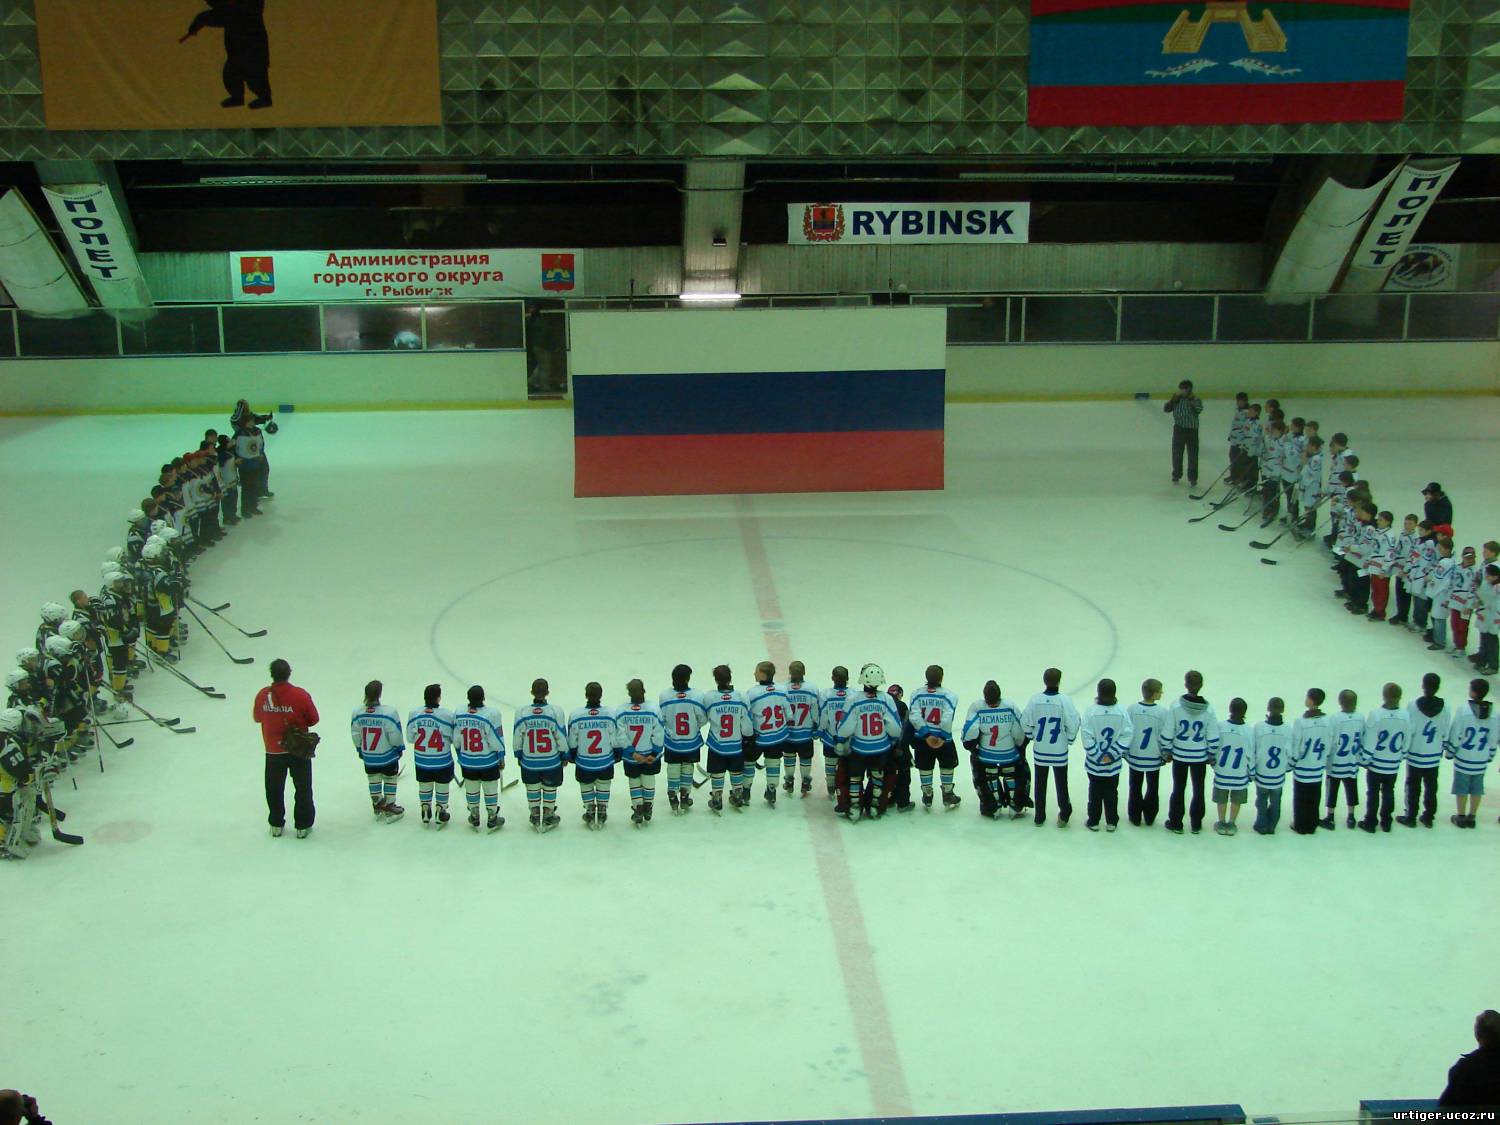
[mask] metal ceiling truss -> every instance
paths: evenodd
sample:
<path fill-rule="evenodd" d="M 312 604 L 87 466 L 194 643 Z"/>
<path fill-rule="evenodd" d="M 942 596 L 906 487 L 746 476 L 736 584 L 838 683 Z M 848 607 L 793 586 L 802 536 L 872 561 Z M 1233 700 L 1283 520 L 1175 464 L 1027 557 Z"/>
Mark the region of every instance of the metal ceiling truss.
<path fill-rule="evenodd" d="M 439 0 L 444 127 L 422 127 L 49 133 L 44 128 L 32 0 L 0 0 L 0 159 L 467 159 L 773 157 L 780 159 L 1180 154 L 1200 157 L 1248 153 L 1500 152 L 1500 6 L 1492 0 L 1412 0 L 1406 116 L 1400 124 L 1072 129 L 1032 129 L 1025 124 L 1029 0 L 695 0 L 689 5 L 658 0 Z"/>

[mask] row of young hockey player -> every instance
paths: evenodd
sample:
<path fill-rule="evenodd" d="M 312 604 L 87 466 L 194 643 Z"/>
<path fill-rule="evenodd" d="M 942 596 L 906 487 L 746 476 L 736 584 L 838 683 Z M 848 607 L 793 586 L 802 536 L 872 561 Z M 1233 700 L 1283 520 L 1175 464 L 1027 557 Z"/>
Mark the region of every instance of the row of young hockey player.
<path fill-rule="evenodd" d="M 1061 671 L 1047 668 L 1042 689 L 1018 711 L 990 680 L 954 735 L 957 703 L 938 666 L 928 668 L 925 685 L 906 708 L 875 664 L 860 669 L 860 690 L 850 690 L 846 669 L 834 668 L 834 687 L 820 691 L 806 682 L 800 661 L 789 665 L 789 682 L 777 684 L 774 664 L 761 662 L 751 691 L 739 693 L 727 665 L 714 669 L 715 690 L 696 692 L 686 664 L 673 669 L 673 686 L 651 704 L 639 679 L 627 684 L 628 701 L 616 709 L 603 704 L 600 685 L 588 684 L 584 705 L 567 715 L 550 701 L 547 681 L 533 682 L 531 703 L 517 712 L 512 734 L 534 828 L 556 826 L 556 796 L 566 764 L 573 763 L 589 828 L 604 826 L 615 765 L 622 764 L 631 787 L 632 823 L 650 823 L 657 779 L 665 762 L 669 803 L 679 815 L 693 808 L 694 772 L 706 755 L 711 811 L 740 810 L 749 807 L 757 765 L 765 765 L 765 803 L 775 807 L 778 783 L 790 794 L 800 762 L 802 796 L 810 793 L 814 735 L 823 742 L 827 787 L 839 815 L 879 817 L 890 808 L 910 811 L 907 751 L 914 748 L 926 806 L 932 806 L 934 767 L 939 767 L 944 808 L 959 806 L 953 787 L 958 742 L 966 748 L 982 816 L 1018 818 L 1034 807 L 1034 824 L 1046 824 L 1048 787 L 1055 789 L 1058 825 L 1066 828 L 1072 814 L 1067 771 L 1070 746 L 1081 737 L 1089 786 L 1086 828 L 1116 830 L 1119 776 L 1129 768 L 1128 820 L 1150 827 L 1159 813 L 1159 774 L 1169 764 L 1173 780 L 1165 825 L 1173 833 L 1200 832 L 1206 815 L 1205 782 L 1212 767 L 1216 833 L 1233 835 L 1252 780 L 1256 787 L 1256 832 L 1275 832 L 1286 775 L 1315 789 L 1326 781 L 1326 814 L 1313 825 L 1333 829 L 1337 797 L 1343 792 L 1353 828 L 1360 770 L 1367 774 L 1369 798 L 1361 828 L 1390 831 L 1392 822 L 1433 827 L 1439 764 L 1444 755 L 1454 761 L 1455 825 L 1472 828 L 1483 791 L 1483 775 L 1500 739 L 1484 679 L 1472 682 L 1467 704 L 1446 710 L 1436 673 L 1424 677 L 1422 697 L 1403 710 L 1399 685 L 1385 685 L 1382 707 L 1363 717 L 1354 691 L 1340 692 L 1338 714 L 1322 715 L 1322 689 L 1311 689 L 1303 716 L 1288 727 L 1281 699 L 1269 700 L 1265 721 L 1249 728 L 1244 700 L 1232 700 L 1228 722 L 1221 725 L 1195 671 L 1186 673 L 1182 697 L 1163 707 L 1161 682 L 1146 680 L 1140 702 L 1122 708 L 1112 680 L 1102 680 L 1094 704 L 1082 715 L 1060 689 Z M 364 763 L 376 818 L 397 819 L 403 811 L 394 801 L 405 740 L 413 745 L 425 821 L 446 824 L 455 747 L 465 775 L 471 826 L 478 830 L 481 795 L 493 830 L 498 827 L 498 782 L 505 754 L 502 720 L 478 687 L 470 689 L 468 712 L 445 710 L 436 684 L 406 721 L 379 701 L 380 684 L 373 681 L 352 720 L 353 741 Z M 1394 817 L 1394 781 L 1402 761 L 1407 765 L 1405 816 Z"/>
<path fill-rule="evenodd" d="M 1264 528 L 1277 518 L 1284 495 L 1295 538 L 1311 538 L 1318 509 L 1326 503 L 1332 528 L 1323 542 L 1332 549 L 1341 585 L 1334 591 L 1350 613 L 1407 627 L 1421 635 L 1431 651 L 1449 651 L 1456 659 L 1469 661 L 1484 676 L 1500 675 L 1500 542 L 1486 541 L 1478 554 L 1473 546 L 1456 547 L 1452 525 L 1408 513 L 1397 531 L 1393 512 L 1379 509 L 1359 472 L 1360 462 L 1344 433 L 1335 433 L 1325 449 L 1315 421 L 1286 420 L 1274 398 L 1261 407 L 1240 393 L 1230 432 L 1230 478 L 1246 488 L 1259 476 Z M 1468 653 L 1471 620 L 1478 639 L 1476 652 Z M 1441 496 L 1440 488 L 1432 483 L 1423 493 Z"/>

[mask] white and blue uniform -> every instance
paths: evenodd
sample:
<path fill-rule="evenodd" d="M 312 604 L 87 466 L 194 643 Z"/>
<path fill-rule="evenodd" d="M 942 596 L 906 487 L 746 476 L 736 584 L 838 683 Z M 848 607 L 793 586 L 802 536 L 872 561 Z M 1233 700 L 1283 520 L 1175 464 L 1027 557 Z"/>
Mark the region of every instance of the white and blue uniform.
<path fill-rule="evenodd" d="M 784 752 L 788 758 L 796 757 L 800 762 L 803 796 L 810 790 L 814 735 L 821 729 L 820 692 L 816 687 L 803 681 L 789 681 L 785 687 L 789 707 L 788 740 Z M 792 776 L 797 764 L 789 761 L 783 785 L 789 794 L 793 787 Z"/>
<path fill-rule="evenodd" d="M 1033 695 L 1022 714 L 1024 729 L 1033 746 L 1033 760 L 1037 767 L 1065 768 L 1068 762 L 1069 747 L 1077 737 L 1081 724 L 1081 717 L 1070 698 L 1058 692 L 1043 692 Z"/>
<path fill-rule="evenodd" d="M 423 708 L 410 712 L 407 720 L 406 737 L 412 749 L 419 782 L 424 779 L 424 774 L 434 775 L 427 780 L 445 780 L 436 774 L 446 774 L 446 780 L 451 782 L 453 770 L 452 744 L 454 728 L 454 714 L 449 708 L 439 707 Z"/>
<path fill-rule="evenodd" d="M 819 734 L 824 750 L 825 780 L 829 798 L 834 796 L 837 759 L 838 730 L 845 716 L 851 696 L 851 689 L 846 686 L 826 688 L 819 696 Z"/>
<path fill-rule="evenodd" d="M 659 707 L 664 739 L 664 754 L 668 762 L 693 763 L 698 762 L 703 744 L 702 731 L 706 718 L 702 693 L 690 689 L 681 691 L 670 689 L 662 692 L 659 698 Z"/>
<path fill-rule="evenodd" d="M 481 775 L 488 772 L 497 773 L 504 765 L 505 745 L 502 717 L 497 709 L 486 706 L 465 708 L 454 713 L 454 738 L 459 763 L 466 776 L 482 780 Z"/>
<path fill-rule="evenodd" d="M 899 743 L 903 724 L 894 702 L 888 695 L 864 693 L 850 700 L 844 717 L 837 730 L 839 742 L 848 744 L 852 754 L 863 760 L 868 764 L 886 754 Z"/>
<path fill-rule="evenodd" d="M 1409 766 L 1421 769 L 1437 769 L 1442 761 L 1444 752 L 1444 739 L 1451 722 L 1451 715 L 1445 708 L 1430 717 L 1419 708 L 1419 701 L 1413 701 L 1407 709 L 1411 722 L 1411 732 L 1406 757 Z"/>
<path fill-rule="evenodd" d="M 908 721 L 913 730 L 912 749 L 925 799 L 932 791 L 934 766 L 941 767 L 940 782 L 944 794 L 952 793 L 955 769 L 958 761 L 953 732 L 958 703 L 956 695 L 946 688 L 925 686 L 909 700 Z M 941 746 L 931 747 L 927 742 L 928 737 L 941 740 Z"/>
<path fill-rule="evenodd" d="M 1279 791 L 1283 788 L 1286 775 L 1290 766 L 1290 754 L 1292 727 L 1283 721 L 1274 724 L 1264 720 L 1254 726 L 1253 777 L 1258 788 Z"/>
<path fill-rule="evenodd" d="M 354 709 L 351 719 L 351 731 L 354 748 L 358 751 L 367 772 L 377 772 L 397 765 L 404 750 L 404 737 L 401 719 L 395 708 L 385 704 L 364 705 Z"/>
<path fill-rule="evenodd" d="M 1381 707 L 1371 711 L 1367 717 L 1361 745 L 1360 764 L 1372 773 L 1393 776 L 1399 772 L 1400 763 L 1404 760 L 1411 738 L 1411 717 L 1406 709 Z"/>
<path fill-rule="evenodd" d="M 1320 784 L 1324 777 L 1328 753 L 1333 737 L 1331 719 L 1326 715 L 1321 714 L 1313 717 L 1299 716 L 1293 723 L 1289 760 L 1295 781 L 1304 784 Z"/>
<path fill-rule="evenodd" d="M 1456 708 L 1444 745 L 1445 756 L 1454 761 L 1454 792 L 1464 789 L 1461 795 L 1478 796 L 1483 794 L 1482 778 L 1485 770 L 1495 758 L 1497 745 L 1500 741 L 1500 721 L 1488 700 L 1477 704 L 1470 699 Z"/>
<path fill-rule="evenodd" d="M 992 707 L 980 700 L 970 704 L 962 728 L 961 741 L 976 754 L 983 765 L 996 767 L 1016 763 L 1020 757 L 1020 748 L 1025 738 L 1024 728 L 1021 715 L 1012 704 L 1002 701 Z"/>
<path fill-rule="evenodd" d="M 406 729 L 407 739 L 412 748 L 424 824 L 431 820 L 431 806 L 436 789 L 439 828 L 448 820 L 449 786 L 454 776 L 452 745 L 454 733 L 454 715 L 450 709 L 440 706 L 420 708 L 409 713 Z"/>
<path fill-rule="evenodd" d="M 1345 792 L 1348 822 L 1352 826 L 1354 819 L 1354 809 L 1359 803 L 1357 778 L 1362 735 L 1364 731 L 1364 716 L 1358 713 L 1341 711 L 1331 716 L 1331 739 L 1327 765 L 1326 800 L 1327 818 L 1332 818 L 1340 788 Z M 1324 827 L 1332 827 L 1325 817 Z"/>
<path fill-rule="evenodd" d="M 492 831 L 503 822 L 497 820 L 499 805 L 498 779 L 504 764 L 505 750 L 503 719 L 498 709 L 487 706 L 469 706 L 456 712 L 454 719 L 454 737 L 459 763 L 463 770 L 465 797 L 471 825 L 478 828 L 481 793 Z"/>
<path fill-rule="evenodd" d="M 1167 708 L 1153 703 L 1135 702 L 1125 709 L 1132 728 L 1132 741 L 1125 755 L 1126 761 L 1132 770 L 1144 773 L 1159 771 L 1163 758 L 1163 743 L 1170 721 L 1170 714 Z"/>
<path fill-rule="evenodd" d="M 617 733 L 616 718 L 613 709 L 602 705 L 586 705 L 576 709 L 570 714 L 567 725 L 569 753 L 581 781 L 584 774 L 613 777 L 613 767 L 619 756 L 616 746 Z"/>
<path fill-rule="evenodd" d="M 660 773 L 664 744 L 664 730 L 659 707 L 648 700 L 637 703 L 628 701 L 616 708 L 616 741 L 622 757 L 625 773 L 630 782 L 632 808 L 639 810 L 643 819 L 650 820 L 651 803 L 654 799 L 656 775 Z M 637 755 L 646 757 L 645 761 L 638 760 Z"/>
<path fill-rule="evenodd" d="M 1255 743 L 1253 728 L 1243 722 L 1228 721 L 1220 726 L 1220 735 L 1218 751 L 1213 763 L 1213 781 L 1215 789 L 1227 792 L 1242 792 L 1248 789 L 1253 768 Z"/>
<path fill-rule="evenodd" d="M 757 761 L 764 755 L 767 791 L 774 797 L 774 791 L 780 780 L 782 753 L 789 739 L 790 703 L 784 689 L 778 684 L 756 682 L 745 695 L 754 731 L 754 743 L 746 749 L 746 760 Z"/>
<path fill-rule="evenodd" d="M 1162 748 L 1171 754 L 1173 762 L 1191 765 L 1206 763 L 1216 756 L 1220 737 L 1220 727 L 1213 706 L 1200 699 L 1183 696 L 1174 701 L 1169 711 L 1170 721 L 1164 735 L 1167 744 Z"/>
<path fill-rule="evenodd" d="M 512 728 L 512 744 L 526 789 L 533 826 L 538 826 L 538 816 L 549 819 L 553 818 L 556 791 L 562 780 L 562 765 L 568 749 L 566 721 L 559 707 L 551 703 L 534 701 L 518 710 Z"/>
<path fill-rule="evenodd" d="M 1121 771 L 1122 763 L 1132 744 L 1133 734 L 1130 720 L 1125 708 L 1117 704 L 1103 704 L 1095 703 L 1086 710 L 1082 717 L 1080 728 L 1082 747 L 1084 751 L 1086 772 L 1092 778 L 1117 778 Z"/>

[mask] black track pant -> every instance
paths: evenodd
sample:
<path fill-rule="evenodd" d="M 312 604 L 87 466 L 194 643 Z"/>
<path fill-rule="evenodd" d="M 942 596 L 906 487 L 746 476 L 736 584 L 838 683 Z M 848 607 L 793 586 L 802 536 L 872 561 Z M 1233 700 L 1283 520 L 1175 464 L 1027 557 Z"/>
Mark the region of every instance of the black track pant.
<path fill-rule="evenodd" d="M 1088 793 L 1086 826 L 1097 826 L 1102 816 L 1109 825 L 1118 824 L 1118 797 L 1119 779 L 1118 775 L 1103 777 L 1090 775 Z"/>
<path fill-rule="evenodd" d="M 1160 770 L 1141 771 L 1131 767 L 1129 775 L 1127 806 L 1127 817 L 1133 825 L 1153 825 L 1159 810 L 1159 786 Z"/>
<path fill-rule="evenodd" d="M 1186 806 L 1191 828 L 1195 831 L 1201 829 L 1206 807 L 1204 791 L 1207 763 L 1186 763 L 1172 761 L 1173 787 L 1169 800 L 1167 826 L 1176 829 L 1182 829 L 1187 785 L 1190 778 L 1192 789 L 1191 805 Z"/>
<path fill-rule="evenodd" d="M 1066 820 L 1071 816 L 1072 808 L 1069 792 L 1067 771 L 1066 767 L 1035 764 L 1033 775 L 1033 799 L 1035 803 L 1036 817 L 1039 822 L 1045 820 L 1049 771 L 1055 777 L 1058 812 L 1060 818 Z"/>
<path fill-rule="evenodd" d="M 290 773 L 294 789 L 294 827 L 300 829 L 313 827 L 315 816 L 313 792 L 312 760 L 285 753 L 265 755 L 265 785 L 269 824 L 274 827 L 285 826 L 285 781 Z"/>
<path fill-rule="evenodd" d="M 1318 781 L 1293 781 L 1293 804 L 1292 831 L 1301 834 L 1312 834 L 1316 832 L 1318 825 L 1319 802 L 1322 786 Z"/>
<path fill-rule="evenodd" d="M 1197 483 L 1199 462 L 1199 429 L 1174 426 L 1172 444 L 1172 475 L 1174 480 L 1178 480 L 1182 477 L 1184 451 L 1187 455 L 1187 475 L 1190 483 Z"/>
<path fill-rule="evenodd" d="M 1420 800 L 1422 817 L 1430 821 L 1436 815 L 1438 767 L 1419 767 L 1408 765 L 1405 783 L 1405 815 L 1414 819 L 1418 814 L 1418 805 Z"/>
<path fill-rule="evenodd" d="M 1372 827 L 1378 823 L 1381 828 L 1387 829 L 1391 826 L 1394 813 L 1394 801 L 1395 775 L 1378 773 L 1372 770 L 1366 770 L 1366 787 L 1367 799 L 1364 823 Z"/>

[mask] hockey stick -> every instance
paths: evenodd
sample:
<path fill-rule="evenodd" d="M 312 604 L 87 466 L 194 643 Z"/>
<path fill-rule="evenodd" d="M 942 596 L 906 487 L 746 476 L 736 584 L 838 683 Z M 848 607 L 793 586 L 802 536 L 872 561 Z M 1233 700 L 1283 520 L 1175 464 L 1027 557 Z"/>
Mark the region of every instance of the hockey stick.
<path fill-rule="evenodd" d="M 1237 524 L 1233 525 L 1220 524 L 1216 526 L 1222 531 L 1231 532 L 1236 531 L 1256 517 L 1257 513 L 1252 511 L 1250 515 L 1248 515 Z"/>
<path fill-rule="evenodd" d="M 209 611 L 217 614 L 226 609 L 230 608 L 232 603 L 227 601 L 217 606 L 209 606 L 196 599 L 190 599 L 203 608 Z"/>
<path fill-rule="evenodd" d="M 1293 553 L 1309 542 L 1315 539 L 1320 525 L 1316 524 L 1310 531 L 1306 538 L 1299 540 L 1289 553 Z M 1279 560 L 1274 559 L 1267 557 L 1263 557 L 1259 560 L 1266 565 L 1279 565 Z M 1278 535 L 1277 540 L 1282 536 Z"/>
<path fill-rule="evenodd" d="M 1195 494 L 1189 494 L 1189 499 L 1194 500 L 1201 500 L 1221 482 L 1227 477 L 1231 470 L 1232 466 L 1227 465 L 1224 469 L 1201 493 Z"/>
<path fill-rule="evenodd" d="M 1265 550 L 1276 543 L 1296 526 L 1296 522 L 1290 522 L 1287 527 L 1271 540 L 1266 542 L 1250 541 L 1249 546 L 1257 550 Z M 1323 502 L 1319 501 L 1309 512 L 1316 512 Z M 1315 519 L 1313 531 L 1316 532 L 1317 521 Z"/>
<path fill-rule="evenodd" d="M 120 725 L 118 724 L 102 724 L 95 721 L 96 732 L 101 733 L 118 749 L 124 749 L 134 744 L 134 737 L 129 737 L 122 741 L 116 739 L 104 728 L 108 725 Z M 128 722 L 138 722 L 147 720 L 128 720 Z M 101 763 L 101 773 L 102 771 L 102 761 Z"/>
<path fill-rule="evenodd" d="M 99 728 L 96 717 L 90 715 L 90 723 L 92 730 L 94 744 L 101 774 L 105 772 L 104 762 L 102 754 L 102 747 L 99 735 Z"/>
<path fill-rule="evenodd" d="M 166 729 L 175 734 L 188 734 L 197 731 L 195 726 L 180 727 L 181 717 L 174 717 L 170 719 L 162 719 L 147 711 L 132 699 L 125 699 L 127 705 L 138 711 L 157 726 Z"/>
<path fill-rule="evenodd" d="M 190 606 L 185 604 L 183 608 L 188 612 L 210 638 L 233 663 L 247 665 L 254 663 L 253 658 L 247 657 L 243 658 L 237 657 L 225 647 Z"/>
<path fill-rule="evenodd" d="M 1190 518 L 1187 522 L 1193 524 L 1207 520 L 1242 494 L 1242 490 L 1236 488 L 1229 493 L 1221 500 L 1214 503 L 1207 512 L 1197 517 Z"/>
<path fill-rule="evenodd" d="M 247 638 L 258 638 L 266 636 L 268 631 L 264 629 L 253 631 L 245 630 L 223 616 L 220 612 L 195 598 L 189 596 L 187 600 L 218 617 Z"/>
<path fill-rule="evenodd" d="M 701 779 L 695 778 L 692 783 L 694 789 L 700 788 L 710 780 L 710 776 L 705 772 L 701 768 L 696 762 L 695 765 L 694 775 L 702 774 Z"/>
<path fill-rule="evenodd" d="M 72 846 L 78 846 L 84 844 L 84 837 L 64 832 L 58 826 L 58 815 L 54 805 L 49 781 L 43 780 L 43 792 L 47 804 L 49 821 L 53 838 L 58 842 Z"/>
<path fill-rule="evenodd" d="M 211 698 L 222 700 L 226 698 L 224 693 L 216 691 L 212 685 L 201 685 L 189 677 L 174 665 L 159 656 L 147 648 L 143 653 L 148 658 L 148 663 L 159 662 L 161 667 L 189 686 Z"/>

